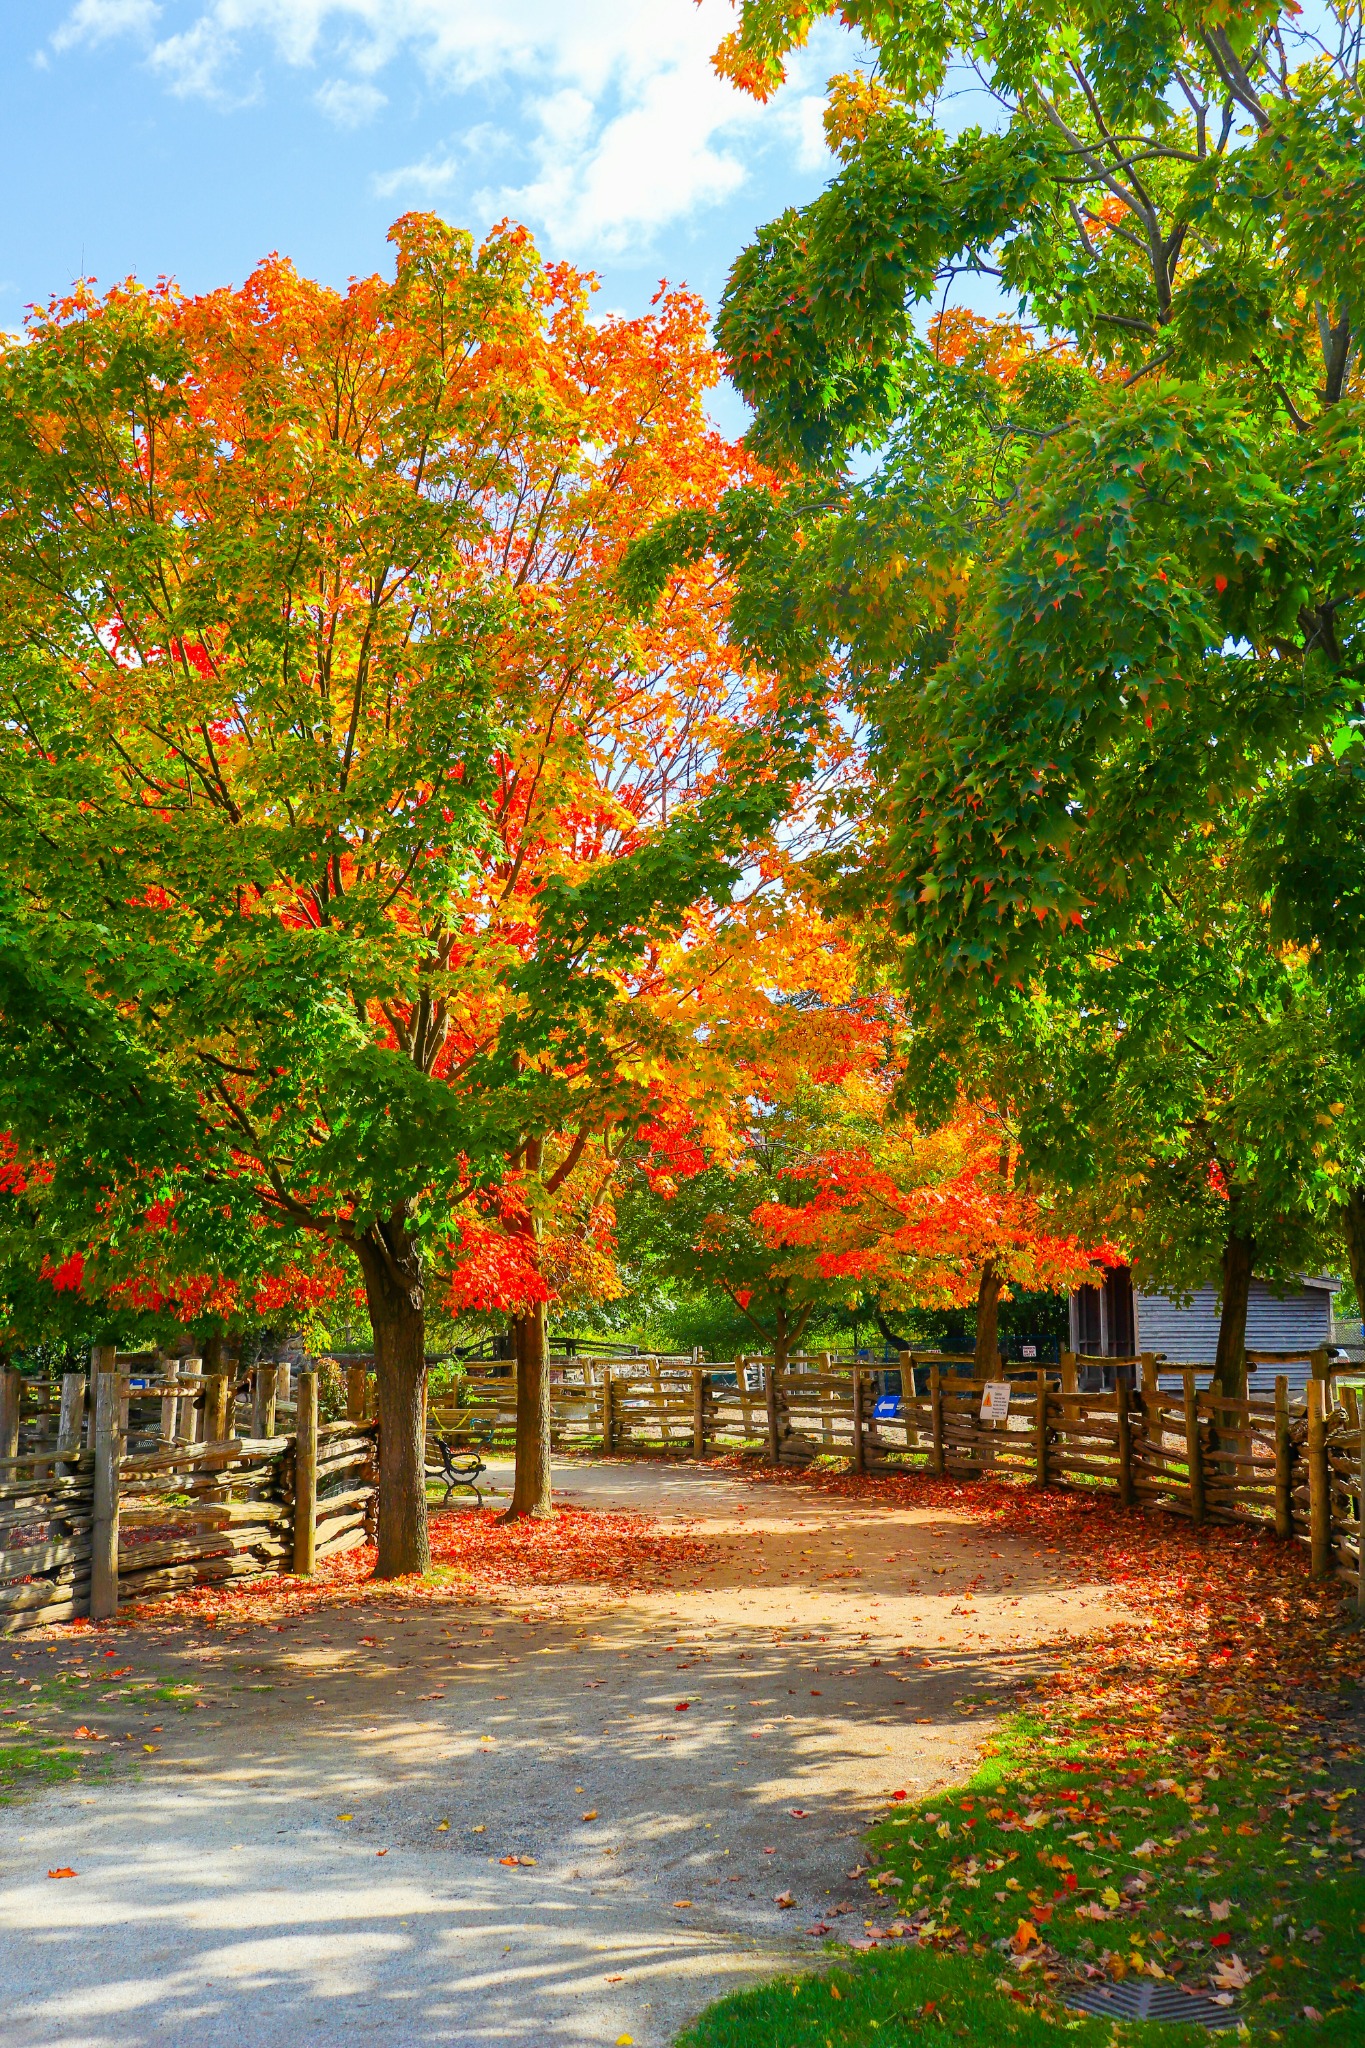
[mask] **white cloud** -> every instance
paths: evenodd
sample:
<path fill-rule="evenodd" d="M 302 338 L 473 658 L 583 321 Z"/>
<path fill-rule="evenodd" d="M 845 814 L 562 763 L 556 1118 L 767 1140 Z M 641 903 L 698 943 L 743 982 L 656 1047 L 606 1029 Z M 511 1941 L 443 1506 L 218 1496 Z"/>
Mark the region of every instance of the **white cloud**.
<path fill-rule="evenodd" d="M 329 119 L 342 128 L 362 126 L 387 104 L 386 95 L 374 86 L 362 81 L 332 78 L 314 94 L 314 102 Z"/>
<path fill-rule="evenodd" d="M 156 34 L 158 9 L 147 0 L 79 0 L 52 42 L 59 50 L 125 33 L 138 36 L 154 69 L 177 94 L 229 101 L 243 97 L 242 66 L 256 67 L 245 96 L 268 57 L 291 67 L 326 69 L 314 101 L 329 119 L 355 126 L 385 102 L 375 80 L 390 64 L 413 60 L 427 78 L 423 114 L 430 120 L 433 94 L 481 92 L 502 126 L 499 174 L 453 125 L 411 162 L 377 172 L 373 186 L 381 196 L 426 198 L 446 192 L 483 211 L 517 213 L 537 224 L 559 248 L 577 255 L 642 246 L 658 230 L 728 198 L 744 183 L 747 158 L 776 141 L 808 170 L 822 162 L 818 97 L 801 86 L 815 80 L 839 32 L 823 26 L 801 68 L 805 75 L 766 113 L 715 76 L 709 57 L 735 20 L 732 0 L 483 0 L 193 0 L 191 23 L 174 34 Z"/>
<path fill-rule="evenodd" d="M 125 35 L 150 36 L 160 11 L 154 0 L 79 0 L 77 4 L 51 38 L 53 47 L 60 52 L 81 45 L 94 45 Z"/>

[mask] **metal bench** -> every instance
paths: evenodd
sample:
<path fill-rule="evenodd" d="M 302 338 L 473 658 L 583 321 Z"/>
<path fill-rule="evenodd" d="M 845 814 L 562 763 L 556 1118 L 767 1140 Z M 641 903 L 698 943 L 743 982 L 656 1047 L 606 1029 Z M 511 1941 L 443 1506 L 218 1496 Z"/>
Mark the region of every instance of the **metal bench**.
<path fill-rule="evenodd" d="M 475 1447 L 458 1450 L 439 1432 L 436 1436 L 436 1444 L 440 1454 L 441 1466 L 437 1477 L 444 1482 L 445 1490 L 442 1505 L 448 1505 L 453 1492 L 461 1487 L 475 1494 L 480 1509 L 483 1504 L 483 1490 L 478 1483 L 480 1477 L 486 1470 L 486 1462 Z"/>

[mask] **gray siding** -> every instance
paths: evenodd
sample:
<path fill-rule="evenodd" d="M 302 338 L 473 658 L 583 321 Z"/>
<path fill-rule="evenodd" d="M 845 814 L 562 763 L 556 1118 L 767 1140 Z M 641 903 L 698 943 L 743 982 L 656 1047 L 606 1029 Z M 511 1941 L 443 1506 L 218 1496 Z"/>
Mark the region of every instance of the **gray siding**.
<path fill-rule="evenodd" d="M 1215 1357 L 1219 1322 L 1219 1295 L 1214 1287 L 1199 1289 L 1186 1307 L 1161 1294 L 1134 1291 L 1138 1350 L 1164 1353 L 1171 1364 L 1211 1366 Z M 1332 1293 L 1325 1287 L 1307 1287 L 1278 1295 L 1265 1283 L 1253 1279 L 1248 1307 L 1247 1342 L 1249 1350 L 1308 1351 L 1330 1340 Z M 1276 1371 L 1284 1371 L 1295 1390 L 1307 1376 L 1307 1360 L 1252 1370 L 1251 1383 L 1255 1391 L 1271 1390 Z M 1178 1384 L 1163 1373 L 1162 1384 Z"/>

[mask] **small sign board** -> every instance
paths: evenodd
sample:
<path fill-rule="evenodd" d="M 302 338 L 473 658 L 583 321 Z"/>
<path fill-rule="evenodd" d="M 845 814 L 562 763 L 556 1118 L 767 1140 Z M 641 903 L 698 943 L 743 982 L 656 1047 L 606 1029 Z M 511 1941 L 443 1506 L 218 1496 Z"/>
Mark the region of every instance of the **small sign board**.
<path fill-rule="evenodd" d="M 982 1421 L 1003 1421 L 1008 1418 L 1010 1403 L 1010 1384 L 1006 1382 L 987 1382 L 983 1388 L 980 1415 Z"/>
<path fill-rule="evenodd" d="M 1036 1359 L 1038 1354 L 1036 1344 L 1026 1343 L 1021 1345 L 1021 1357 L 1024 1359 Z"/>

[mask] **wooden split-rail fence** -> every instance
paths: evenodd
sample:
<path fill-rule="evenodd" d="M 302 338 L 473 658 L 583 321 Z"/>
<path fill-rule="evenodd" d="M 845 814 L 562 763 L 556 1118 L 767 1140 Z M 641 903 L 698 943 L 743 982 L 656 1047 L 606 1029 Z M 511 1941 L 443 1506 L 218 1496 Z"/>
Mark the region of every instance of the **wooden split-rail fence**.
<path fill-rule="evenodd" d="M 1304 1400 L 1290 1399 L 1290 1374 L 1280 1373 L 1268 1393 L 1232 1401 L 1202 1385 L 1208 1368 L 1181 1368 L 1151 1356 L 1104 1363 L 1136 1383 L 1105 1391 L 1078 1390 L 1076 1359 L 1037 1372 L 1001 1367 L 994 1382 L 975 1377 L 972 1361 L 939 1354 L 904 1354 L 895 1365 L 903 1391 L 896 1402 L 877 1401 L 888 1367 L 841 1363 L 827 1354 L 796 1358 L 779 1370 L 770 1358 L 750 1357 L 714 1366 L 637 1358 L 556 1379 L 551 1388 L 552 1440 L 557 1447 L 677 1453 L 697 1457 L 738 1450 L 764 1453 L 772 1462 L 801 1465 L 822 1457 L 846 1460 L 854 1470 L 885 1474 L 914 1470 L 963 1479 L 994 1475 L 1040 1486 L 1092 1489 L 1125 1505 L 1159 1507 L 1194 1522 L 1251 1522 L 1308 1544 L 1314 1577 L 1348 1577 L 1365 1605 L 1365 1548 L 1361 1540 L 1365 1455 L 1360 1394 L 1333 1381 L 1326 1352 L 1292 1355 L 1308 1367 Z M 468 1378 L 459 1403 L 432 1404 L 428 1428 L 456 1446 L 509 1451 L 515 1437 L 515 1383 L 509 1374 Z M 983 1410 L 986 1388 L 1007 1381 L 1008 1413 L 996 1419 Z"/>
<path fill-rule="evenodd" d="M 55 1385 L 0 1371 L 0 1634 L 83 1616 L 106 1619 L 131 1602 L 278 1572 L 311 1573 L 317 1561 L 363 1542 L 373 1533 L 377 1488 L 375 1425 L 361 1416 L 320 1424 L 315 1371 L 297 1373 L 289 1402 L 280 1399 L 280 1368 L 266 1364 L 238 1385 L 229 1374 L 201 1374 L 197 1360 L 162 1363 L 123 1358 L 100 1346 L 90 1375 L 66 1374 Z M 289 1433 L 276 1433 L 279 1419 L 294 1424 Z"/>

